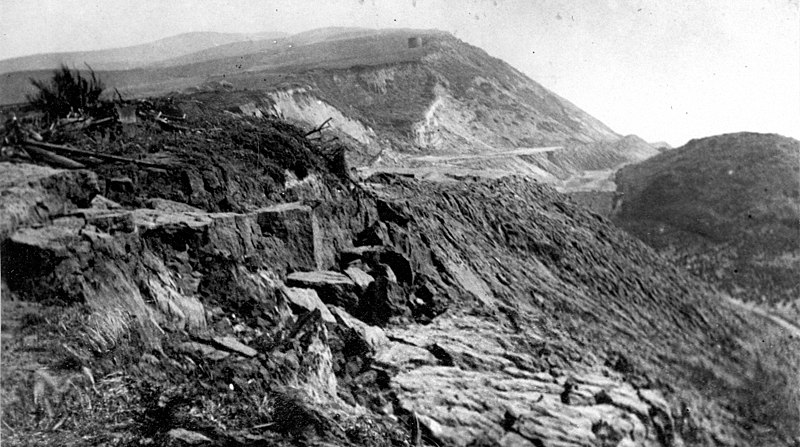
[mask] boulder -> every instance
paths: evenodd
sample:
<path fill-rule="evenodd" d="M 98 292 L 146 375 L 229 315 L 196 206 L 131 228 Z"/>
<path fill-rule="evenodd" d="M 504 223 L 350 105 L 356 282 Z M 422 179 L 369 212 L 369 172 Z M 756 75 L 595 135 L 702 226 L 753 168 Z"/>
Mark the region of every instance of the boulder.
<path fill-rule="evenodd" d="M 312 289 L 299 288 L 293 287 L 283 287 L 281 290 L 286 299 L 293 305 L 309 311 L 319 309 L 322 317 L 323 321 L 330 323 L 335 323 L 336 320 L 331 312 L 319 297 L 316 291 Z"/>
<path fill-rule="evenodd" d="M 346 269 L 344 273 L 358 286 L 362 293 L 367 290 L 369 286 L 374 280 L 374 278 L 363 270 L 355 266 L 351 266 Z"/>
<path fill-rule="evenodd" d="M 314 289 L 324 303 L 334 305 L 341 306 L 347 309 L 355 309 L 358 305 L 359 301 L 358 296 L 358 287 L 355 282 L 345 275 L 341 273 L 330 271 L 313 271 L 311 272 L 295 272 L 288 275 L 286 280 L 286 284 L 291 287 L 307 288 Z"/>

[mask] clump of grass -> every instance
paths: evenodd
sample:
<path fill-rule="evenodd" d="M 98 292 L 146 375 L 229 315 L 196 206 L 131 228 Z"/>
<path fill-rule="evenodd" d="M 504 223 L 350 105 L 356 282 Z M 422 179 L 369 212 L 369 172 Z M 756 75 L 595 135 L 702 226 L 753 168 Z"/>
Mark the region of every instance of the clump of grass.
<path fill-rule="evenodd" d="M 130 333 L 132 318 L 127 312 L 119 309 L 111 309 L 101 313 L 96 311 L 90 314 L 87 318 L 82 330 L 82 341 L 96 353 L 104 353 L 113 349 L 120 340 L 124 339 Z"/>
<path fill-rule="evenodd" d="M 70 70 L 66 65 L 62 65 L 59 69 L 54 71 L 52 77 L 49 81 L 45 80 L 30 79 L 31 84 L 38 90 L 35 94 L 27 95 L 27 99 L 32 106 L 42 111 L 50 121 L 65 117 L 71 112 L 85 112 L 99 105 L 101 95 L 105 87 L 102 81 L 98 79 L 94 71 L 89 67 L 89 77 L 84 77 L 79 70 Z"/>

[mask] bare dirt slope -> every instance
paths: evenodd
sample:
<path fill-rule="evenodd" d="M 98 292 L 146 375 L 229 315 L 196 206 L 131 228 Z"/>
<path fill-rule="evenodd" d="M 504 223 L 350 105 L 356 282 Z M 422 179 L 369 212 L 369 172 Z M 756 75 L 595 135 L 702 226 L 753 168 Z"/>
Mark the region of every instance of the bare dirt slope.
<path fill-rule="evenodd" d="M 64 171 L 22 163 L 0 163 L 4 178 L 19 179 L 4 185 L 2 201 L 15 212 L 2 214 L 3 392 L 3 440 L 19 444 L 90 444 L 327 445 L 790 445 L 797 436 L 799 345 L 783 328 L 728 303 L 708 287 L 600 217 L 575 206 L 551 188 L 523 178 L 426 182 L 380 172 L 358 185 L 325 146 L 304 137 L 301 130 L 271 119 L 237 118 L 209 107 L 196 96 L 142 105 L 187 114 L 186 130 L 160 128 L 151 123 L 115 128 L 105 135 L 78 132 L 66 142 L 162 165 L 111 164 L 83 158 L 91 170 Z"/>

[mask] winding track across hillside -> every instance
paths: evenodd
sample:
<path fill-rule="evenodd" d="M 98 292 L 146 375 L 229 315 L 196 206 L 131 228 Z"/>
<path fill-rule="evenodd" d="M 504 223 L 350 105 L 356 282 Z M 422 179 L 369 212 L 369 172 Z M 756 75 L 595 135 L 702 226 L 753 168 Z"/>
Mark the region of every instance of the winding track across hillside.
<path fill-rule="evenodd" d="M 751 312 L 771 321 L 785 329 L 794 337 L 800 338 L 800 328 L 797 324 L 778 315 L 776 315 L 756 305 L 738 300 L 729 296 L 724 296 L 728 302 L 736 306 Z"/>
<path fill-rule="evenodd" d="M 411 158 L 411 160 L 419 162 L 436 163 L 444 163 L 457 161 L 474 160 L 484 160 L 527 155 L 557 151 L 564 148 L 560 146 L 554 146 L 552 147 L 526 147 L 505 151 L 480 154 L 467 154 L 445 155 L 429 155 Z"/>

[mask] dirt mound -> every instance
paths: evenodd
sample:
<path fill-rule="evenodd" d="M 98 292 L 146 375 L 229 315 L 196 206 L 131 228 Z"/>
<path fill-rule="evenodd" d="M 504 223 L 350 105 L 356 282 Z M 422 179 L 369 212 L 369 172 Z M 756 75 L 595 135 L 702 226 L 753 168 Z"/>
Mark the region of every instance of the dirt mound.
<path fill-rule="evenodd" d="M 623 227 L 654 247 L 671 254 L 678 263 L 737 297 L 749 301 L 767 304 L 798 321 L 800 306 L 796 299 L 800 294 L 797 278 L 800 273 L 800 226 L 800 141 L 775 135 L 738 133 L 693 140 L 683 147 L 669 151 L 639 164 L 627 166 L 616 176 L 623 201 L 614 219 Z"/>

